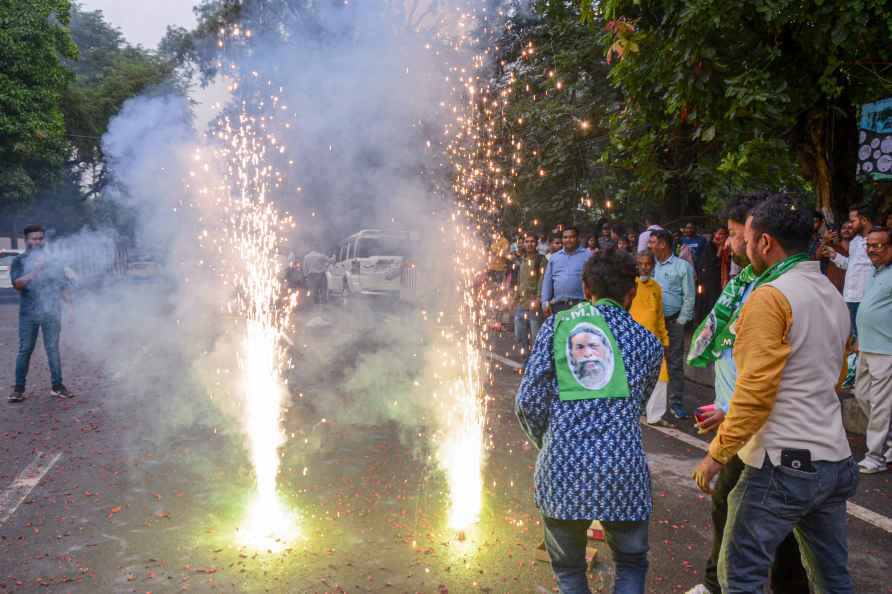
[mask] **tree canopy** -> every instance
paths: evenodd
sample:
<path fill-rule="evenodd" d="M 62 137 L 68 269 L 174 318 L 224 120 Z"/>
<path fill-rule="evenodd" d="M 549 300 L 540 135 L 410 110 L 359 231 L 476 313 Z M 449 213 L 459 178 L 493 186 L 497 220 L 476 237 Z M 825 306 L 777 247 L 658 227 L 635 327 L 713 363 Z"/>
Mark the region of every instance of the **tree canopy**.
<path fill-rule="evenodd" d="M 101 204 L 98 198 L 108 178 L 101 143 L 109 122 L 119 111 L 127 99 L 151 90 L 184 92 L 174 64 L 145 49 L 128 45 L 119 30 L 109 24 L 100 11 L 84 11 L 80 5 L 63 0 L 18 0 L 0 5 L 0 207 L 4 215 L 22 220 L 27 217 L 41 218 L 51 214 L 57 229 L 76 228 L 89 221 Z"/>
<path fill-rule="evenodd" d="M 855 178 L 858 105 L 892 94 L 892 15 L 886 0 L 843 0 L 831 1 L 753 0 L 729 3 L 716 0 L 612 0 L 598 4 L 582 0 L 583 19 L 603 35 L 607 53 L 614 62 L 609 78 L 624 95 L 623 109 L 617 113 L 612 126 L 619 145 L 633 147 L 624 154 L 640 162 L 653 156 L 673 137 L 696 153 L 693 182 L 703 179 L 697 172 L 704 160 L 719 163 L 717 173 L 734 177 L 752 168 L 754 156 L 765 155 L 756 169 L 776 168 L 775 184 L 785 185 L 795 182 L 776 167 L 793 158 L 816 195 L 819 208 L 841 214 L 861 196 L 862 187 Z"/>
<path fill-rule="evenodd" d="M 100 140 L 107 130 L 108 124 L 128 99 L 148 91 L 165 92 L 186 92 L 175 74 L 175 64 L 150 51 L 127 44 L 119 30 L 109 25 L 100 11 L 84 11 L 76 4 L 72 11 L 71 34 L 79 50 L 79 59 L 65 63 L 74 74 L 74 80 L 67 86 L 63 99 L 63 110 L 71 148 L 69 162 L 83 182 L 85 197 L 96 197 L 108 181 Z"/>
<path fill-rule="evenodd" d="M 68 30 L 70 7 L 68 0 L 11 0 L 0 4 L 0 203 L 30 198 L 41 186 L 58 178 L 68 153 L 68 146 L 61 102 L 63 94 L 74 75 L 62 64 L 63 59 L 76 60 L 77 49 Z"/>
<path fill-rule="evenodd" d="M 750 138 L 747 143 L 722 151 L 709 132 L 705 138 L 694 137 L 693 122 L 679 122 L 665 116 L 661 101 L 648 99 L 654 91 L 643 74 L 627 82 L 617 77 L 616 54 L 608 58 L 608 51 L 615 42 L 613 32 L 590 26 L 572 6 L 540 3 L 533 14 L 517 12 L 500 35 L 484 42 L 495 49 L 491 85 L 500 95 L 499 139 L 495 144 L 510 150 L 495 150 L 503 170 L 512 172 L 512 204 L 506 208 L 506 225 L 546 230 L 558 222 L 592 223 L 605 217 L 641 221 L 648 211 L 666 219 L 715 213 L 728 195 L 742 191 L 771 188 L 805 189 L 794 159 L 782 141 L 774 137 Z M 649 100 L 639 102 L 635 98 L 639 93 Z"/>

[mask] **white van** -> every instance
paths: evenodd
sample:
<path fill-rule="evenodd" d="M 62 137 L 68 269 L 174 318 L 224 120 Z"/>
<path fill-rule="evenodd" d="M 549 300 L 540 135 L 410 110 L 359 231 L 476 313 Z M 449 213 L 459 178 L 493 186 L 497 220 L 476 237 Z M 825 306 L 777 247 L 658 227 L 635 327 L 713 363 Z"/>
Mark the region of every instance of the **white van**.
<path fill-rule="evenodd" d="M 405 268 L 412 265 L 412 257 L 416 251 L 419 240 L 417 233 L 369 229 L 353 234 L 341 243 L 338 250 L 333 256 L 333 263 L 326 272 L 328 294 L 346 297 L 352 295 L 388 295 L 399 298 Z"/>
<path fill-rule="evenodd" d="M 25 250 L 19 249 L 4 249 L 0 251 L 0 288 L 9 289 L 13 287 L 10 276 L 12 261 Z"/>

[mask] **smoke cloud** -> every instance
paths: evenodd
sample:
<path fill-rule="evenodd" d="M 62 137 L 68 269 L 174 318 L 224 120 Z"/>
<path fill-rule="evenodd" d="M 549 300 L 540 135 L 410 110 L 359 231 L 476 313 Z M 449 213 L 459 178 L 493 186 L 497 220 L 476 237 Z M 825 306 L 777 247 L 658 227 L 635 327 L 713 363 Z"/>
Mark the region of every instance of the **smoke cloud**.
<path fill-rule="evenodd" d="M 269 196 L 297 222 L 286 249 L 298 258 L 310 250 L 331 254 L 343 237 L 365 228 L 411 231 L 421 238 L 413 256 L 418 262 L 419 303 L 412 306 L 361 301 L 298 310 L 295 325 L 292 369 L 288 375 L 291 405 L 344 425 L 399 424 L 414 450 L 416 429 L 438 425 L 443 413 L 436 406 L 443 383 L 459 356 L 442 338 L 452 320 L 439 312 L 455 312 L 454 259 L 481 259 L 482 245 L 455 245 L 447 193 L 449 170 L 441 142 L 455 116 L 449 109 L 462 85 L 448 69 L 451 63 L 467 63 L 469 56 L 454 50 L 447 38 L 459 28 L 454 19 L 437 21 L 455 10 L 434 3 L 433 13 L 412 26 L 411 15 L 360 2 L 347 8 L 319 8 L 323 32 L 288 31 L 271 39 L 259 36 L 237 58 L 240 86 L 225 109 L 233 113 L 243 101 L 249 111 L 274 95 L 282 106 L 282 116 L 267 121 L 284 151 L 271 160 L 284 172 Z M 132 229 L 131 260 L 143 260 L 153 274 L 106 284 L 81 294 L 73 316 L 79 348 L 102 367 L 115 388 L 111 405 L 125 410 L 136 402 L 154 402 L 157 415 L 138 424 L 139 439 L 160 443 L 193 426 L 236 427 L 240 414 L 238 397 L 233 392 L 239 321 L 222 315 L 233 289 L 221 275 L 227 254 L 215 253 L 198 239 L 203 232 L 219 233 L 224 215 L 192 176 L 195 152 L 215 140 L 194 130 L 188 101 L 181 97 L 148 95 L 129 101 L 110 125 L 103 144 L 115 182 L 105 197 L 127 213 L 125 225 Z M 222 178 L 224 163 L 212 164 L 202 179 Z"/>

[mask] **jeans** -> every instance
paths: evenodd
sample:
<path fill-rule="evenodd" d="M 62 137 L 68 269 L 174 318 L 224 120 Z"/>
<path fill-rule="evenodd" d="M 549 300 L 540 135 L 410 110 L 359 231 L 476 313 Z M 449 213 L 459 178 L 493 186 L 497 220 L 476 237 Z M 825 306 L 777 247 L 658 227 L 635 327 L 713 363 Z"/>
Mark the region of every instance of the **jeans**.
<path fill-rule="evenodd" d="M 20 387 L 25 387 L 31 356 L 35 348 L 39 330 L 43 332 L 43 340 L 51 375 L 51 382 L 54 387 L 62 384 L 61 361 L 59 347 L 61 327 L 61 318 L 53 315 L 38 315 L 20 312 L 19 321 L 19 348 L 16 360 L 15 379 L 15 386 Z"/>
<path fill-rule="evenodd" d="M 528 353 L 537 335 L 542 322 L 540 311 L 522 308 L 518 307 L 515 312 L 514 319 L 514 326 L 515 338 L 518 344 L 524 348 Z"/>
<path fill-rule="evenodd" d="M 777 549 L 792 530 L 799 544 L 803 562 L 817 594 L 853 594 L 853 585 L 848 569 L 846 500 L 856 493 L 859 472 L 852 458 L 837 462 L 814 461 L 815 472 L 806 472 L 773 465 L 767 457 L 761 469 L 747 466 L 728 498 L 728 514 L 719 561 L 719 576 L 723 594 L 761 594 Z"/>
<path fill-rule="evenodd" d="M 544 517 L 545 543 L 561 594 L 590 594 L 585 556 L 587 540 L 586 532 L 591 520 L 562 520 Z M 606 542 L 612 554 L 616 570 L 614 594 L 644 594 L 646 574 L 648 567 L 648 522 L 602 522 Z"/>
<path fill-rule="evenodd" d="M 668 332 L 669 342 L 667 362 L 669 378 L 668 392 L 670 404 L 682 404 L 685 388 L 684 361 L 686 348 L 685 343 L 685 326 L 677 322 L 678 314 L 667 316 L 665 320 Z"/>
<path fill-rule="evenodd" d="M 728 512 L 728 496 L 738 482 L 746 465 L 735 455 L 722 469 L 717 477 L 712 498 L 713 541 L 711 553 L 707 561 L 704 573 L 704 584 L 711 594 L 723 594 L 718 579 L 718 564 Z M 771 586 L 773 594 L 810 594 L 808 577 L 803 567 L 798 544 L 791 532 L 778 547 L 771 570 Z"/>
<path fill-rule="evenodd" d="M 846 302 L 850 314 L 851 330 L 851 335 L 856 339 L 858 335 L 857 331 L 856 318 L 860 302 Z"/>

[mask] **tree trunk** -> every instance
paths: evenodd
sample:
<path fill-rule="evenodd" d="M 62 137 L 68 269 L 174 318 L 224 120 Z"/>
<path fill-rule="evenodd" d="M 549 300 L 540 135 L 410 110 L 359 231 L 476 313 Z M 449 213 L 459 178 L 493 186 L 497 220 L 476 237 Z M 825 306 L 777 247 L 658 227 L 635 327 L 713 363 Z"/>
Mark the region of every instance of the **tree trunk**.
<path fill-rule="evenodd" d="M 801 118 L 798 128 L 796 151 L 803 176 L 812 182 L 816 195 L 816 206 L 829 220 L 838 222 L 846 219 L 849 207 L 860 199 L 861 188 L 856 178 L 858 127 L 855 107 L 850 105 L 843 107 L 831 107 L 813 110 Z"/>

